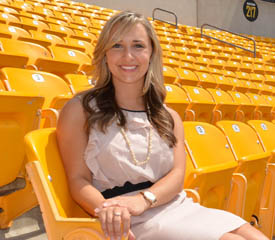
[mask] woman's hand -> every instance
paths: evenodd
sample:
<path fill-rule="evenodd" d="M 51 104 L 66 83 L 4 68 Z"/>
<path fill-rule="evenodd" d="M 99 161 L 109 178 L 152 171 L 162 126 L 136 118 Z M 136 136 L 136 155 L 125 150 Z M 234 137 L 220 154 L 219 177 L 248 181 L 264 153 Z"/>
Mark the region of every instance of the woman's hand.
<path fill-rule="evenodd" d="M 127 208 L 119 206 L 108 206 L 104 207 L 95 209 L 95 212 L 99 218 L 101 225 L 103 231 L 106 237 L 110 237 L 111 240 L 119 240 L 122 238 L 122 234 L 125 237 L 129 236 L 128 237 L 129 240 L 135 240 L 135 238 L 133 234 L 130 230 L 130 218 L 131 216 Z"/>
<path fill-rule="evenodd" d="M 120 196 L 113 198 L 108 199 L 105 201 L 104 202 L 102 206 L 105 207 L 115 206 L 119 206 L 127 208 L 130 214 L 134 216 L 136 216 L 140 215 L 144 212 L 149 208 L 150 208 L 150 203 L 144 199 L 144 197 L 140 194 L 136 194 L 138 195 L 130 196 Z"/>
<path fill-rule="evenodd" d="M 134 196 L 120 196 L 113 198 L 108 199 L 104 201 L 101 208 L 95 209 L 95 212 L 98 216 L 101 223 L 101 226 L 107 238 L 108 236 L 112 239 L 121 239 L 122 233 L 126 237 L 127 235 L 129 240 L 135 240 L 135 236 L 130 229 L 130 219 L 131 215 L 137 216 L 141 214 L 149 208 L 150 204 L 145 200 L 141 194 L 138 194 Z"/>

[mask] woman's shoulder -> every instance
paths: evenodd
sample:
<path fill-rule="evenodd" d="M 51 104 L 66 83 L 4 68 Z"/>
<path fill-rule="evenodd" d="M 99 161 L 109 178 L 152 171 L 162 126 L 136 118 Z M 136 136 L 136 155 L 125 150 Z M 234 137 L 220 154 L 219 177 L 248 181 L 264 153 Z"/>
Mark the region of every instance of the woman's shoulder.
<path fill-rule="evenodd" d="M 179 114 L 174 110 L 166 105 L 165 106 L 166 110 L 169 112 L 173 119 L 173 120 L 178 122 L 179 121 L 183 122 L 182 121 L 182 120 Z"/>

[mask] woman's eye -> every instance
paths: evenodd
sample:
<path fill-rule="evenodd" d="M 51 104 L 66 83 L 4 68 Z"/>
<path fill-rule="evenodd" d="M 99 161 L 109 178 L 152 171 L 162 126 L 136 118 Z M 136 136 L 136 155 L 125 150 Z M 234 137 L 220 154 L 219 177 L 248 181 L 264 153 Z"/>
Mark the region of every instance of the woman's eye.
<path fill-rule="evenodd" d="M 114 44 L 112 48 L 120 48 L 121 46 L 121 44 L 117 44 L 119 43 L 115 44 Z"/>
<path fill-rule="evenodd" d="M 141 44 L 136 44 L 135 47 L 138 48 L 143 48 L 145 47 Z"/>

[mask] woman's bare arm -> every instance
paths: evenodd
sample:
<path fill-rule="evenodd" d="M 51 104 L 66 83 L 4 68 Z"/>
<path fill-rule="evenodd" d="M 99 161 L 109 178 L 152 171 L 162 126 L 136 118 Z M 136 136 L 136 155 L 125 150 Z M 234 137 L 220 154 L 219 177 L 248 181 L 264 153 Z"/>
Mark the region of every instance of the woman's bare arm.
<path fill-rule="evenodd" d="M 66 104 L 60 113 L 60 114 L 57 126 L 57 141 L 67 176 L 69 188 L 73 199 L 89 213 L 94 215 L 94 209 L 101 206 L 102 202 L 105 200 L 99 191 L 92 186 L 92 176 L 91 172 L 86 165 L 83 158 L 85 149 L 89 140 L 84 128 L 85 120 L 85 114 L 81 102 L 81 100 L 75 97 Z"/>

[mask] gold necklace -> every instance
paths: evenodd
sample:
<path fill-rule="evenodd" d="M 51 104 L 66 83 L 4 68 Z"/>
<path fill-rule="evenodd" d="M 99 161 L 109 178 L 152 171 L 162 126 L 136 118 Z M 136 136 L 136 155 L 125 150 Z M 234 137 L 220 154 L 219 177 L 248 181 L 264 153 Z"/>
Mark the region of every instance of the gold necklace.
<path fill-rule="evenodd" d="M 150 124 L 149 131 L 149 135 L 148 146 L 146 160 L 139 162 L 141 161 L 137 161 L 136 156 L 132 149 L 132 145 L 127 136 L 124 128 L 122 126 L 121 128 L 121 132 L 126 143 L 127 144 L 131 155 L 134 163 L 136 166 L 140 166 L 146 164 L 150 159 L 151 152 L 152 146 L 152 127 Z"/>

